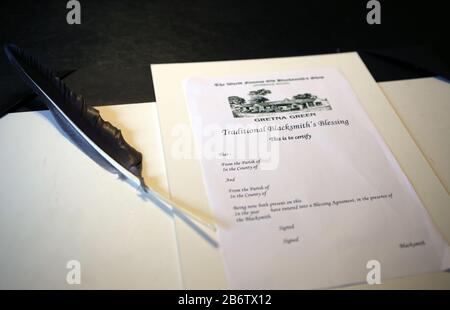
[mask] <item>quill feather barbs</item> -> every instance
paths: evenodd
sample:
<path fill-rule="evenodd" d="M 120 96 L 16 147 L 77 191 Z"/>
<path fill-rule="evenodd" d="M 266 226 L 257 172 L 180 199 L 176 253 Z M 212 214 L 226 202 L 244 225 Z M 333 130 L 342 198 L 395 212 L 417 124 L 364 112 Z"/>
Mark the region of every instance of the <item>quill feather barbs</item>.
<path fill-rule="evenodd" d="M 27 85 L 44 100 L 57 122 L 79 148 L 100 165 L 109 171 L 115 173 L 124 178 L 133 175 L 138 185 L 144 185 L 141 174 L 142 168 L 142 155 L 125 142 L 120 130 L 103 120 L 96 109 L 87 105 L 83 97 L 75 94 L 47 67 L 21 49 L 13 45 L 7 45 L 4 49 L 9 60 Z"/>
<path fill-rule="evenodd" d="M 120 130 L 101 118 L 99 111 L 87 104 L 82 96 L 77 95 L 68 88 L 65 83 L 56 76 L 51 69 L 41 63 L 35 58 L 16 46 L 10 44 L 5 46 L 5 52 L 9 61 L 27 85 L 43 99 L 57 122 L 77 146 L 92 159 L 107 170 L 118 175 L 122 178 L 141 190 L 151 199 L 182 210 L 211 228 L 214 221 L 209 215 L 200 213 L 195 209 L 176 204 L 146 186 L 142 174 L 142 154 L 136 150 L 125 141 Z"/>

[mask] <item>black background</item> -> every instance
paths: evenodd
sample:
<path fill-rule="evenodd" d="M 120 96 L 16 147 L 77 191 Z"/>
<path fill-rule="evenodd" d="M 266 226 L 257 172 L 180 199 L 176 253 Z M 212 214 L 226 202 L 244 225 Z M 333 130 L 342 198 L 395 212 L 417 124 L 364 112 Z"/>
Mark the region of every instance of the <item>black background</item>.
<path fill-rule="evenodd" d="M 120 307 L 126 309 L 135 306 L 145 309 L 152 309 L 159 306 L 178 306 L 179 299 L 187 294 L 192 297 L 212 297 L 220 302 L 216 302 L 209 308 L 198 305 L 193 307 L 200 309 L 214 309 L 222 306 L 229 308 L 234 305 L 220 303 L 224 300 L 223 295 L 271 295 L 271 305 L 252 305 L 258 308 L 266 308 L 272 306 L 278 309 L 282 306 L 298 306 L 294 309 L 317 309 L 323 306 L 333 309 L 352 306 L 356 309 L 404 309 L 400 306 L 405 306 L 412 309 L 416 307 L 427 308 L 438 306 L 442 309 L 448 308 L 449 300 L 449 291 L 435 291 L 363 290 L 357 291 L 353 290 L 301 291 L 254 291 L 250 290 L 242 291 L 227 290 L 223 291 L 208 291 L 202 290 L 188 291 L 87 291 L 65 290 L 67 291 L 4 291 L 0 292 L 1 301 L 10 300 L 16 305 L 37 306 L 47 309 L 53 305 L 57 309 L 83 309 L 87 307 Z M 193 308 L 188 305 L 182 305 L 182 308 Z M 240 306 L 248 307 L 247 303 Z"/>
<path fill-rule="evenodd" d="M 94 105 L 154 101 L 154 96 L 149 65 L 153 63 L 163 63 L 220 60 L 278 57 L 353 51 L 358 51 L 376 80 L 381 81 L 437 75 L 449 78 L 449 49 L 445 45 L 449 38 L 447 21 L 449 13 L 444 1 L 381 1 L 381 25 L 368 25 L 366 21 L 367 0 L 351 1 L 244 1 L 198 1 L 153 1 L 81 0 L 81 25 L 67 25 L 66 20 L 66 0 L 52 1 L 16 1 L 1 1 L 0 32 L 1 44 L 13 43 L 32 52 L 57 71 L 77 69 L 67 80 L 69 86 L 86 97 L 88 102 Z M 2 52 L 0 63 L 0 102 L 13 102 L 27 94 L 26 88 L 11 70 Z M 35 109 L 40 107 L 35 102 L 22 109 Z"/>

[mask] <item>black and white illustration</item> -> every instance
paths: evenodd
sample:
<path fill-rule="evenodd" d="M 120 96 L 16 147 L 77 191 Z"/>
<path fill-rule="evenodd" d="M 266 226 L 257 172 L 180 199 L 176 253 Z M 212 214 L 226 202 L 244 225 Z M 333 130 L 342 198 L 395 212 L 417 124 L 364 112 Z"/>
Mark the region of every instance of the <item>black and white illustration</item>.
<path fill-rule="evenodd" d="M 289 98 L 279 99 L 272 99 L 268 97 L 272 94 L 271 90 L 265 88 L 248 92 L 248 99 L 237 96 L 229 96 L 228 101 L 234 117 L 236 118 L 245 117 L 250 117 L 280 113 L 292 113 L 317 111 L 326 110 L 332 110 L 331 106 L 326 98 L 320 98 L 316 95 L 309 93 L 298 93 Z"/>

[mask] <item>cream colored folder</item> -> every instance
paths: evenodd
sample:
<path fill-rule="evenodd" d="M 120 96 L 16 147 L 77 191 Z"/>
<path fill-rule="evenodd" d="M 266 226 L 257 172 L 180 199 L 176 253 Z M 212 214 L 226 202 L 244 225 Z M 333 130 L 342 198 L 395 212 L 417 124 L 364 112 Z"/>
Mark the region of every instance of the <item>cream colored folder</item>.
<path fill-rule="evenodd" d="M 191 126 L 182 87 L 182 82 L 189 77 L 209 77 L 246 74 L 259 74 L 306 69 L 337 68 L 342 72 L 351 85 L 359 100 L 393 153 L 438 227 L 448 242 L 450 238 L 450 198 L 445 188 L 392 106 L 359 57 L 356 52 L 315 56 L 216 62 L 151 65 L 151 67 L 158 107 L 170 194 L 174 198 L 199 209 L 210 212 L 201 170 L 200 163 L 195 157 L 180 159 L 173 156 L 179 137 L 174 129 L 180 126 Z M 218 249 L 193 232 L 180 221 L 176 221 L 177 236 L 184 287 L 193 289 L 208 288 L 228 288 L 221 256 Z M 404 288 L 417 286 L 418 281 L 427 281 L 418 276 L 404 280 L 393 280 L 388 282 L 394 287 Z M 448 274 L 439 274 L 439 280 L 446 287 L 450 287 L 450 278 Z M 189 135 L 182 138 L 194 143 L 191 130 Z M 434 283 L 427 275 L 430 286 Z M 212 239 L 217 236 L 210 232 Z"/>
<path fill-rule="evenodd" d="M 0 289 L 182 289 L 176 241 L 172 217 L 151 203 L 140 198 L 135 189 L 98 165 L 87 156 L 62 133 L 49 111 L 11 113 L 0 120 Z M 143 175 L 150 186 L 166 190 L 166 178 L 155 103 L 100 107 L 102 116 L 120 128 L 127 141 L 143 153 L 144 166 Z M 67 282 L 67 275 L 72 269 L 67 267 L 67 263 L 74 260 L 79 262 L 80 282 Z"/>
<path fill-rule="evenodd" d="M 379 83 L 381 88 L 394 109 L 397 113 L 414 140 L 426 158 L 448 193 L 450 193 L 450 111 L 450 83 L 436 78 L 421 78 L 419 79 L 413 79 Z"/>

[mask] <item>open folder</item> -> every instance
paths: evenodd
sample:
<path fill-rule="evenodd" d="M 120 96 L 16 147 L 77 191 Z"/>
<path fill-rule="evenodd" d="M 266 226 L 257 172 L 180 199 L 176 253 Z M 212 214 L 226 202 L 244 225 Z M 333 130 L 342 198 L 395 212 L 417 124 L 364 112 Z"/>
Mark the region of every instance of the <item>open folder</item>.
<path fill-rule="evenodd" d="M 439 256 L 442 262 L 448 261 L 448 247 L 446 243 L 450 238 L 449 214 L 450 198 L 445 188 L 397 114 L 356 53 L 343 53 L 345 54 L 251 60 L 198 63 L 168 64 L 160 64 L 151 66 L 161 126 L 170 194 L 174 198 L 201 209 L 206 212 L 214 212 L 209 201 L 219 201 L 216 196 L 208 199 L 207 188 L 217 186 L 216 184 L 205 184 L 208 179 L 198 156 L 174 156 L 180 140 L 180 126 L 192 126 L 194 117 L 192 112 L 202 108 L 201 101 L 208 101 L 207 95 L 203 93 L 211 90 L 210 84 L 218 81 L 215 85 L 235 85 L 242 83 L 232 77 L 264 76 L 270 73 L 301 72 L 331 68 L 339 71 L 345 78 L 356 96 L 357 100 L 367 114 L 406 176 L 423 204 L 431 215 L 433 221 L 447 241 L 443 241 L 443 251 Z M 235 261 L 240 255 L 229 256 L 227 265 L 224 253 L 190 233 L 189 227 L 176 220 L 177 237 L 184 285 L 188 288 L 248 288 L 249 285 L 258 288 L 314 288 L 315 282 L 299 278 L 297 287 L 295 280 L 289 280 L 287 284 L 270 273 L 270 264 L 260 268 L 260 275 L 256 269 L 246 274 L 248 269 L 242 268 L 239 275 L 239 264 Z M 189 141 L 195 150 L 197 143 L 194 132 L 190 131 L 183 131 L 183 141 Z M 217 100 L 220 96 L 211 95 L 211 105 L 219 104 Z M 258 274 L 258 282 L 247 281 L 248 277 Z M 196 79 L 194 87 L 186 86 L 192 79 Z M 286 273 L 285 279 L 289 271 L 279 267 L 277 271 Z M 440 267 L 438 262 L 435 269 L 446 268 L 446 262 Z M 272 262 L 277 263 L 276 258 L 268 257 Z M 235 281 L 230 287 L 230 280 L 233 276 Z M 212 238 L 219 239 L 217 235 L 211 234 Z M 272 285 L 274 281 L 279 281 L 279 285 Z M 221 82 L 227 78 L 231 83 Z M 239 241 L 234 240 L 235 244 L 239 246 Z M 411 245 L 400 244 L 405 248 Z M 251 109 L 244 106 L 243 111 Z M 255 239 L 256 243 L 265 241 Z M 256 256 L 254 263 L 259 263 Z M 262 109 L 270 108 L 263 105 Z M 202 126 L 198 124 L 197 131 Z M 252 262 L 247 262 L 248 268 Z M 231 251 L 229 248 L 222 251 Z M 212 108 L 209 113 L 214 113 Z"/>
<path fill-rule="evenodd" d="M 0 288 L 7 289 L 111 289 L 211 289 L 232 287 L 228 279 L 217 233 L 206 228 L 200 231 L 140 198 L 134 190 L 97 165 L 71 143 L 69 139 L 60 131 L 48 111 L 9 114 L 0 120 L 0 249 Z M 445 142 L 444 135 L 432 141 L 415 124 L 425 122 L 421 118 L 426 114 L 449 111 L 435 106 L 426 112 L 406 113 L 408 100 L 425 100 L 439 95 L 439 104 L 445 103 L 447 86 L 439 81 L 430 83 L 402 82 L 396 88 L 390 84 L 383 85 L 388 99 L 373 79 L 356 53 L 334 55 L 151 66 L 158 103 L 149 103 L 101 107 L 102 116 L 121 129 L 128 142 L 143 153 L 145 178 L 147 183 L 163 192 L 169 192 L 174 199 L 213 214 L 208 198 L 199 158 L 181 158 L 172 156 L 180 132 L 173 130 L 187 127 L 189 134 L 182 139 L 195 146 L 183 85 L 185 79 L 193 77 L 213 77 L 336 68 L 345 76 L 358 99 L 387 144 L 417 193 L 435 225 L 448 242 L 450 238 L 450 201 L 446 188 L 449 179 L 445 154 L 436 150 L 436 146 Z M 441 272 L 394 280 L 382 279 L 382 287 L 395 288 L 450 288 L 450 274 Z M 80 262 L 80 283 L 72 283 L 70 277 L 74 261 Z M 438 130 L 449 130 L 437 124 L 429 124 Z"/>

